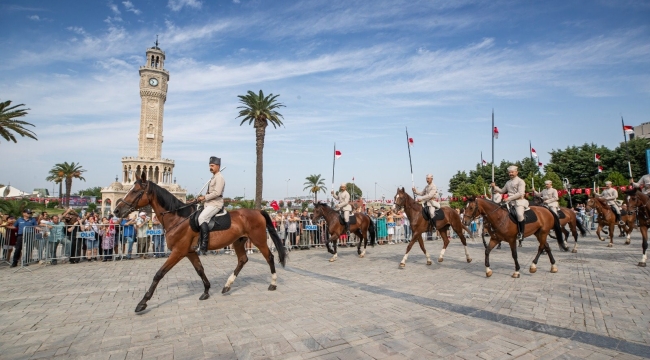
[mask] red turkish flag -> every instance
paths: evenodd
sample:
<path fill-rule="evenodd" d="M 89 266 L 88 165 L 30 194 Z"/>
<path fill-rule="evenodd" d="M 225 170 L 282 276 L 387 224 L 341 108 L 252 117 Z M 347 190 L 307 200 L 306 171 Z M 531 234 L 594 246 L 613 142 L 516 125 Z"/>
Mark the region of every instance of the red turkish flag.
<path fill-rule="evenodd" d="M 278 201 L 273 200 L 270 204 L 271 207 L 276 211 L 280 210 L 279 209 L 279 206 L 277 202 Z"/>
<path fill-rule="evenodd" d="M 586 194 L 589 195 L 591 194 L 591 189 L 590 188 L 586 188 L 585 191 Z"/>
<path fill-rule="evenodd" d="M 578 194 L 582 194 L 582 189 L 577 189 L 576 192 Z"/>

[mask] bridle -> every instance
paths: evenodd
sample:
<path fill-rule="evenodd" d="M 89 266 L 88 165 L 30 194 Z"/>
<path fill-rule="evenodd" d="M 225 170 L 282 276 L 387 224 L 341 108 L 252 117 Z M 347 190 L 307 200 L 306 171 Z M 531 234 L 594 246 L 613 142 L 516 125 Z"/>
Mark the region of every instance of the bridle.
<path fill-rule="evenodd" d="M 147 181 L 147 186 L 141 190 L 139 192 L 136 196 L 136 198 L 130 203 L 123 199 L 120 199 L 117 204 L 119 205 L 120 202 L 124 202 L 129 208 L 127 214 L 137 210 L 136 206 L 139 202 L 145 193 L 148 187 L 148 183 Z"/>
<path fill-rule="evenodd" d="M 477 218 L 481 215 L 479 209 L 478 202 L 478 198 L 477 198 L 473 200 L 473 201 L 468 202 L 465 211 L 470 202 L 476 203 L 475 204 L 475 208 L 472 213 L 473 214 L 468 214 L 467 211 L 465 213 L 465 218 L 469 217 L 470 222 Z M 497 203 L 497 207 L 493 210 L 488 213 L 486 213 L 482 216 L 485 216 L 484 220 L 485 219 L 490 215 L 494 213 L 502 208 L 502 205 L 498 204 Z M 507 216 L 506 215 L 499 226 L 502 226 L 505 222 L 507 220 Z"/>

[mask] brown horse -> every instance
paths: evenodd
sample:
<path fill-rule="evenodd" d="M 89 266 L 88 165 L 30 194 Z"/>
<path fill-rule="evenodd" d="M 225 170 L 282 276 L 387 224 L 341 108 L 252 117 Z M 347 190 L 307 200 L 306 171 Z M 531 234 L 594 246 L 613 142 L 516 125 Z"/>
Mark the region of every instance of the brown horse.
<path fill-rule="evenodd" d="M 470 199 L 466 205 L 464 221 L 467 224 L 479 216 L 483 216 L 485 221 L 490 224 L 491 230 L 497 236 L 492 236 L 489 244 L 485 252 L 486 277 L 490 277 L 492 273 L 489 262 L 489 255 L 491 251 L 499 242 L 504 241 L 509 243 L 515 264 L 515 271 L 512 276 L 514 278 L 520 278 L 519 272 L 520 268 L 517 258 L 517 253 L 516 238 L 518 230 L 516 224 L 510 220 L 508 211 L 498 204 L 486 199 L 477 198 L 475 199 Z M 555 220 L 553 215 L 550 210 L 537 206 L 533 206 L 530 208 L 538 218 L 535 222 L 526 224 L 524 230 L 524 237 L 535 235 L 539 243 L 538 252 L 530 268 L 530 273 L 535 273 L 537 269 L 536 265 L 543 250 L 546 250 L 552 265 L 551 272 L 555 274 L 558 270 L 549 245 L 546 240 L 551 229 L 554 229 L 558 238 L 558 243 L 564 251 L 568 251 L 562 240 L 562 233 L 560 227 L 555 225 Z"/>
<path fill-rule="evenodd" d="M 619 237 L 625 236 L 626 240 L 625 244 L 628 245 L 631 243 L 631 234 L 636 226 L 636 222 L 637 220 L 636 211 L 631 210 L 634 209 L 630 206 L 629 201 L 630 196 L 628 194 L 626 201 L 627 207 L 624 211 L 622 208 L 621 220 L 625 223 L 622 225 L 618 224 L 619 229 L 621 234 Z M 622 212 L 625 211 L 625 213 Z"/>
<path fill-rule="evenodd" d="M 326 241 L 326 246 L 329 253 L 333 254 L 329 261 L 333 262 L 337 260 L 337 242 L 341 235 L 345 233 L 345 226 L 340 223 L 340 213 L 326 204 L 322 203 L 316 203 L 312 217 L 314 223 L 323 217 L 327 224 L 330 236 Z M 361 213 L 354 213 L 349 215 L 356 217 L 356 224 L 350 224 L 350 233 L 354 233 L 359 239 L 357 246 L 357 250 L 359 257 L 363 258 L 368 244 L 368 233 L 370 233 L 370 240 L 371 246 L 375 246 L 376 236 L 374 225 L 372 221 L 368 215 Z M 361 252 L 361 243 L 364 242 L 364 250 Z M 333 242 L 333 246 L 330 248 L 330 242 Z"/>
<path fill-rule="evenodd" d="M 634 213 L 632 209 L 636 209 L 636 218 L 638 218 L 639 230 L 642 237 L 642 258 L 637 266 L 646 267 L 648 242 L 648 228 L 650 225 L 650 197 L 637 189 L 627 190 L 628 198 L 628 211 Z"/>
<path fill-rule="evenodd" d="M 560 211 L 562 211 L 565 215 L 565 217 L 559 219 L 561 228 L 564 235 L 564 240 L 569 238 L 569 230 L 566 229 L 566 225 L 568 224 L 572 235 L 573 235 L 575 244 L 573 250 L 572 248 L 572 253 L 577 253 L 578 241 L 578 229 L 583 237 L 586 235 L 586 230 L 581 222 L 578 221 L 575 211 L 569 208 L 564 207 L 560 207 Z M 543 206 L 543 200 L 538 196 L 533 197 L 533 205 L 539 206 Z M 549 234 L 550 238 L 554 238 L 553 234 Z M 565 240 L 564 245 L 567 246 L 567 242 Z"/>
<path fill-rule="evenodd" d="M 424 218 L 422 214 L 422 206 L 407 193 L 404 188 L 398 188 L 394 200 L 394 204 L 395 210 L 403 208 L 409 220 L 412 231 L 412 238 L 407 247 L 405 255 L 399 265 L 400 268 L 404 268 L 410 251 L 417 240 L 427 259 L 427 266 L 432 264 L 430 256 L 426 251 L 422 237 L 422 233 L 427 232 L 429 228 L 429 223 Z M 444 219 L 436 221 L 436 227 L 443 240 L 443 247 L 437 262 L 443 262 L 443 256 L 450 241 L 447 232 L 450 226 L 459 237 L 464 247 L 466 259 L 468 263 L 472 261 L 467 248 L 466 239 L 463 233 L 463 229 L 469 233 L 469 229 L 462 224 L 459 214 L 453 209 L 449 207 L 441 207 L 440 210 L 444 212 Z"/>
<path fill-rule="evenodd" d="M 588 211 L 592 209 L 596 210 L 598 214 L 598 226 L 596 232 L 598 239 L 605 242 L 605 239 L 601 237 L 600 233 L 604 226 L 608 226 L 608 234 L 610 241 L 606 247 L 613 247 L 613 240 L 615 228 L 617 223 L 616 219 L 616 215 L 604 199 L 591 195 L 586 205 L 586 210 Z"/>
<path fill-rule="evenodd" d="M 206 276 L 202 265 L 193 243 L 198 237 L 198 233 L 192 230 L 188 222 L 189 217 L 197 211 L 196 205 L 183 203 L 166 190 L 146 179 L 143 173 L 141 178 L 136 181 L 133 187 L 126 195 L 124 199 L 119 201 L 114 212 L 116 216 L 120 218 L 137 209 L 150 205 L 166 232 L 166 243 L 171 252 L 166 261 L 154 276 L 151 286 L 135 309 L 136 313 L 145 310 L 159 282 L 169 270 L 185 257 L 191 262 L 204 284 L 204 292 L 199 299 L 204 300 L 209 298 L 209 292 L 210 284 Z M 276 289 L 277 276 L 275 270 L 274 257 L 267 244 L 266 230 L 268 232 L 278 252 L 280 264 L 284 267 L 286 259 L 285 250 L 268 214 L 259 210 L 242 209 L 230 212 L 231 220 L 231 226 L 228 230 L 210 232 L 208 249 L 213 250 L 220 249 L 232 244 L 238 258 L 237 266 L 224 287 L 222 293 L 228 292 L 235 279 L 248 260 L 245 245 L 248 239 L 257 247 L 265 258 L 270 267 L 272 280 L 268 290 L 272 291 Z"/>

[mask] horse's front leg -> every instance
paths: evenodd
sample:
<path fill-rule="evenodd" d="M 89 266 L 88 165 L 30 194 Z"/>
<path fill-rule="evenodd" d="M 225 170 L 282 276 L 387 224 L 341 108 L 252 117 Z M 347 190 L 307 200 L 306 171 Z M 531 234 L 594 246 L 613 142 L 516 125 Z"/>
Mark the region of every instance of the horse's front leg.
<path fill-rule="evenodd" d="M 210 283 L 205 274 L 204 269 L 197 253 L 195 252 L 191 252 L 187 254 L 187 257 L 194 267 L 197 273 L 201 278 L 204 285 L 204 292 L 198 300 L 204 300 L 209 298 Z"/>
<path fill-rule="evenodd" d="M 490 242 L 488 246 L 485 250 L 485 261 L 486 273 L 486 277 L 491 277 L 493 273 L 490 267 L 489 259 L 489 255 L 492 250 L 497 244 L 497 239 L 496 241 L 494 237 L 491 237 Z M 514 242 L 510 244 L 511 247 L 515 246 Z"/>
<path fill-rule="evenodd" d="M 609 225 L 609 235 L 610 241 L 607 246 L 608 247 L 613 247 L 613 240 L 614 236 L 615 226 Z"/>
<path fill-rule="evenodd" d="M 596 232 L 598 239 L 602 241 L 605 241 L 605 239 L 601 237 L 600 233 L 603 227 L 601 223 L 599 223 L 597 227 Z"/>
<path fill-rule="evenodd" d="M 355 233 L 359 239 L 359 241 L 357 245 L 357 250 L 359 257 L 363 258 L 365 256 L 365 252 L 367 245 L 367 234 L 363 235 L 365 234 L 360 230 L 362 229 L 356 229 Z M 361 249 L 361 245 L 363 241 L 364 243 L 364 249 L 362 253 Z"/>
<path fill-rule="evenodd" d="M 136 313 L 145 310 L 147 306 L 147 303 L 151 298 L 159 282 L 171 268 L 173 268 L 181 259 L 188 254 L 183 252 L 183 254 L 180 250 L 176 250 L 180 247 L 175 247 L 163 265 L 156 273 L 153 279 L 153 281 L 149 289 L 145 294 L 142 300 L 138 304 L 135 310 Z"/>
<path fill-rule="evenodd" d="M 639 227 L 640 232 L 642 236 L 642 251 L 643 249 L 642 259 L 638 264 L 638 266 L 642 267 L 646 267 L 647 256 L 648 240 L 648 231 L 647 227 L 643 226 L 644 227 Z"/>
<path fill-rule="evenodd" d="M 330 258 L 329 262 L 333 262 L 337 260 L 338 257 L 337 252 L 337 245 L 340 238 L 340 234 L 339 236 L 332 240 L 333 246 L 333 252 L 330 252 L 334 255 Z"/>
<path fill-rule="evenodd" d="M 421 239 L 421 232 L 418 232 L 414 230 L 412 236 L 411 240 L 407 246 L 405 254 L 402 260 L 399 265 L 399 268 L 405 268 L 405 265 L 408 258 L 408 255 L 413 246 L 418 239 Z"/>

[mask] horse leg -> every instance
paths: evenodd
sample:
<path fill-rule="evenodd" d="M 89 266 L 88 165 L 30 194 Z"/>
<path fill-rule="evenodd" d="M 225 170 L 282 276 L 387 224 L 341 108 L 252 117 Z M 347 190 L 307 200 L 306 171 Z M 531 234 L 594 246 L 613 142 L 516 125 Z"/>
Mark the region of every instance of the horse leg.
<path fill-rule="evenodd" d="M 596 230 L 596 233 L 599 240 L 604 241 L 606 240 L 602 238 L 601 237 L 600 233 L 602 228 L 603 228 L 602 224 L 599 222 L 598 226 Z"/>
<path fill-rule="evenodd" d="M 625 230 L 626 236 L 626 240 L 625 245 L 629 245 L 631 242 L 631 233 L 633 230 L 633 226 L 629 226 L 626 224 L 624 228 Z"/>
<path fill-rule="evenodd" d="M 551 250 L 549 245 L 545 240 L 545 248 L 548 255 L 550 261 L 552 265 L 551 268 L 550 272 L 552 273 L 556 273 L 558 272 L 558 268 L 557 267 L 556 262 L 551 252 Z"/>
<path fill-rule="evenodd" d="M 408 257 L 408 255 L 413 246 L 419 237 L 421 237 L 421 233 L 415 232 L 413 232 L 412 238 L 408 245 L 404 256 L 402 260 L 399 265 L 399 268 L 404 268 Z"/>
<path fill-rule="evenodd" d="M 536 266 L 540 257 L 542 253 L 542 251 L 546 248 L 542 245 L 546 243 L 545 241 L 540 241 L 538 237 L 539 244 L 538 249 L 538 251 L 529 269 L 530 273 L 535 273 L 537 270 Z"/>
<path fill-rule="evenodd" d="M 243 267 L 248 261 L 248 259 L 245 248 L 245 244 L 247 239 L 243 238 L 239 238 L 241 239 L 236 240 L 233 246 L 238 259 L 238 263 L 233 273 L 229 277 L 225 285 L 222 290 L 222 295 L 230 291 L 231 286 L 234 281 Z"/>
<path fill-rule="evenodd" d="M 340 238 L 341 237 L 338 237 L 332 241 L 333 243 L 333 253 L 332 251 L 333 256 L 330 258 L 329 262 L 333 262 L 337 260 L 338 255 L 337 254 L 337 245 Z"/>
<path fill-rule="evenodd" d="M 334 254 L 334 250 L 331 248 L 330 243 L 334 241 L 337 237 L 337 235 L 336 234 L 332 234 L 326 241 L 326 247 L 328 252 L 332 254 Z"/>
<path fill-rule="evenodd" d="M 463 243 L 466 259 L 466 260 L 469 264 L 472 260 L 472 259 L 469 254 L 468 250 L 465 236 L 462 234 L 462 230 L 461 233 L 459 235 L 462 245 Z"/>
<path fill-rule="evenodd" d="M 201 278 L 204 285 L 204 292 L 198 300 L 203 300 L 208 299 L 210 295 L 209 296 L 210 283 L 207 278 L 204 272 L 204 268 L 203 267 L 199 257 L 195 252 L 187 253 L 187 257 L 194 267 L 197 273 Z"/>
<path fill-rule="evenodd" d="M 561 227 L 561 231 L 563 232 L 564 238 L 564 247 L 567 248 L 568 246 L 567 240 L 568 240 L 570 232 L 569 234 L 569 232 L 565 227 Z M 577 234 L 574 230 L 574 233 L 577 239 Z"/>
<path fill-rule="evenodd" d="M 515 271 L 512 276 L 514 278 L 519 278 L 520 276 L 519 269 L 520 271 L 520 266 L 518 262 L 517 248 L 514 242 L 513 242 L 511 243 L 510 244 L 511 252 L 515 265 Z"/>
<path fill-rule="evenodd" d="M 641 262 L 638 263 L 638 266 L 642 267 L 646 267 L 647 253 L 646 253 L 648 246 L 648 231 L 647 227 L 644 226 L 639 228 L 640 231 L 642 236 L 642 249 L 643 251 L 642 258 Z"/>
<path fill-rule="evenodd" d="M 608 225 L 609 229 L 609 235 L 610 241 L 607 246 L 608 247 L 613 247 L 613 242 L 614 232 L 616 228 L 612 224 Z"/>
<path fill-rule="evenodd" d="M 367 234 L 363 232 L 359 229 L 358 228 L 355 232 L 355 233 L 359 239 L 359 242 L 357 246 L 357 251 L 360 258 L 362 258 L 365 256 L 365 252 L 367 245 L 368 240 L 367 239 Z M 362 253 L 361 249 L 361 243 L 364 242 L 364 249 Z"/>
<path fill-rule="evenodd" d="M 432 265 L 432 262 L 428 253 L 425 248 L 424 241 L 421 235 L 418 239 L 418 243 L 419 243 L 421 249 L 425 255 L 427 260 L 427 265 Z M 447 237 L 447 233 L 446 231 L 442 232 L 439 231 L 439 232 L 443 237 L 443 241 L 446 237 L 447 239 L 447 244 L 449 241 Z"/>
<path fill-rule="evenodd" d="M 447 230 L 448 226 L 444 227 L 439 231 L 443 240 L 443 247 L 440 252 L 439 259 L 438 257 L 438 262 L 443 262 L 443 257 L 447 247 L 448 246 L 450 242 L 447 234 Z M 462 235 L 462 230 L 461 233 Z M 425 253 L 426 255 L 426 250 Z"/>
<path fill-rule="evenodd" d="M 277 275 L 275 267 L 274 259 L 274 255 L 266 245 L 266 239 L 264 239 L 264 242 L 257 246 L 260 251 L 266 260 L 270 267 L 271 275 L 271 283 L 268 288 L 269 291 L 273 291 L 277 289 Z"/>
<path fill-rule="evenodd" d="M 489 259 L 489 255 L 492 249 L 497 245 L 497 241 L 492 237 L 491 236 L 490 242 L 488 246 L 485 251 L 485 261 L 486 273 L 486 277 L 488 277 L 492 276 L 492 271 L 490 268 Z M 511 243 L 510 246 L 514 246 L 514 243 Z"/>
<path fill-rule="evenodd" d="M 569 222 L 569 226 L 572 234 L 573 235 L 575 244 L 573 250 L 572 248 L 572 253 L 577 253 L 578 241 L 577 221 L 577 219 L 576 218 L 576 222 Z"/>
<path fill-rule="evenodd" d="M 145 294 L 143 298 L 136 307 L 135 312 L 140 312 L 146 309 L 147 303 L 151 298 L 159 282 L 171 268 L 172 268 L 186 255 L 177 250 L 173 250 L 163 265 L 156 273 L 154 276 L 153 281 L 149 289 Z"/>

